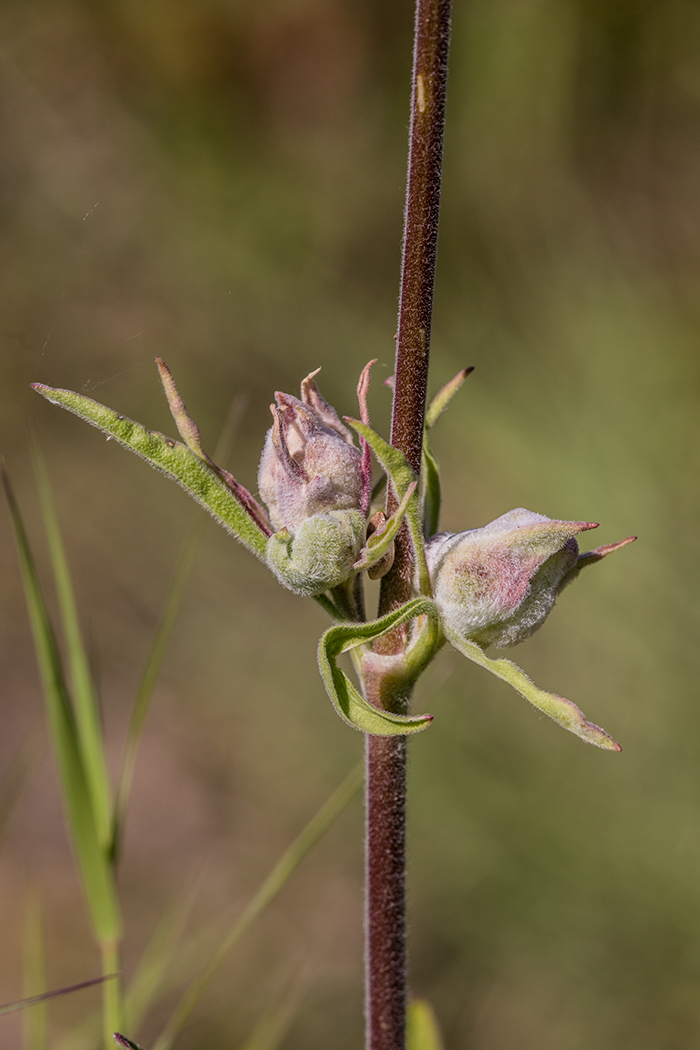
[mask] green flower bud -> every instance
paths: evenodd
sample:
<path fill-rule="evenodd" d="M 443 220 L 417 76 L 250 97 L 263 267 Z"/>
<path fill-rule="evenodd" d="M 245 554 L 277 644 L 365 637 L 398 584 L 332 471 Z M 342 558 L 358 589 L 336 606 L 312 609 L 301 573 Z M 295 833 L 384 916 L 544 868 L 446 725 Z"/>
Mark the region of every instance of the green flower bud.
<path fill-rule="evenodd" d="M 354 445 L 352 435 L 341 422 L 334 410 L 318 393 L 312 374 L 302 382 L 302 400 L 276 391 L 276 405 L 271 406 L 274 423 L 267 436 L 260 464 L 258 479 L 259 492 L 267 507 L 273 527 L 278 530 L 285 528 L 294 534 L 306 520 L 314 515 L 336 510 L 361 509 L 363 480 L 361 454 Z"/>
<path fill-rule="evenodd" d="M 293 535 L 288 529 L 281 529 L 268 540 L 267 563 L 283 585 L 301 595 L 313 597 L 343 583 L 351 576 L 365 537 L 366 522 L 363 514 L 357 510 L 338 510 L 325 513 L 318 513 L 305 520 Z"/>
<path fill-rule="evenodd" d="M 444 533 L 434 536 L 427 545 L 426 554 L 437 605 L 443 620 L 454 633 L 481 646 L 507 647 L 524 640 L 540 627 L 553 607 L 558 594 L 576 568 L 580 556 L 575 534 L 597 527 L 596 523 L 558 521 L 520 508 L 509 512 L 484 527 L 457 534 Z"/>

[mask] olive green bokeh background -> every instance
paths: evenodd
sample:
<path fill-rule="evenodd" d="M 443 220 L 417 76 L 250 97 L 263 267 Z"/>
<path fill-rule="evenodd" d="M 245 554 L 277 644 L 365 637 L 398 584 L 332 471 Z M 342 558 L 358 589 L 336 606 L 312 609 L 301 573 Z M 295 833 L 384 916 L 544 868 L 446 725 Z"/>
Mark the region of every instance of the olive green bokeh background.
<path fill-rule="evenodd" d="M 452 653 L 444 653 L 421 682 L 415 704 L 437 716 L 431 729 L 411 743 L 410 880 L 412 986 L 437 1006 L 448 1050 L 674 1050 L 696 1046 L 700 1033 L 700 715 L 698 711 L 698 408 L 700 380 L 700 7 L 684 0 L 457 0 L 455 11 L 433 350 L 433 390 L 467 364 L 477 369 L 434 433 L 446 490 L 443 528 L 473 528 L 518 505 L 555 517 L 601 521 L 594 543 L 641 537 L 568 589 L 543 631 L 512 654 L 540 685 L 569 695 L 623 744 L 622 755 L 598 752 L 538 717 L 514 692 Z M 235 396 L 245 410 L 229 466 L 252 488 L 274 388 L 295 392 L 301 377 L 321 364 L 320 389 L 344 413 L 353 412 L 355 378 L 369 357 L 378 357 L 370 403 L 376 428 L 387 434 L 390 394 L 380 383 L 392 370 L 404 174 L 412 10 L 396 0 L 6 0 L 0 13 L 0 378 L 2 447 L 39 548 L 42 539 L 24 425 L 31 414 L 46 452 L 98 677 L 113 766 L 117 766 L 129 709 L 179 549 L 197 511 L 175 486 L 28 390 L 32 380 L 81 390 L 154 428 L 173 431 L 152 360 L 164 356 L 211 450 Z M 122 863 L 128 974 L 168 897 L 191 878 L 200 879 L 192 926 L 235 912 L 294 834 L 360 756 L 362 741 L 334 716 L 315 668 L 315 644 L 326 621 L 318 607 L 281 590 L 267 570 L 209 524 L 147 725 Z M 349 810 L 231 960 L 179 1043 L 184 1048 L 241 1047 L 257 1019 L 287 989 L 298 1004 L 284 1049 L 347 1050 L 361 1046 L 361 809 Z M 37 741 L 31 773 L 0 850 L 0 1001 L 21 995 L 21 921 L 26 886 L 37 882 L 47 903 L 51 985 L 84 979 L 98 969 L 64 831 L 8 517 L 1 514 L 1 772 L 26 734 Z M 51 1008 L 55 1035 L 88 1012 L 99 996 L 88 991 Z M 165 1000 L 136 1037 L 148 1047 L 168 1012 Z M 0 1048 L 18 1046 L 19 1020 L 0 1017 Z"/>

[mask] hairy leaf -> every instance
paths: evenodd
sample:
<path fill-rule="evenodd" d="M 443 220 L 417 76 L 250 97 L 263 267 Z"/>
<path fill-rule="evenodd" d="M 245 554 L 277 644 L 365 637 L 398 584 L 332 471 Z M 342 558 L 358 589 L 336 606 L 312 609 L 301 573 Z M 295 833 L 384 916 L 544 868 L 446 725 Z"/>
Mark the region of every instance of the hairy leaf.
<path fill-rule="evenodd" d="M 91 399 L 73 392 L 33 383 L 33 388 L 48 400 L 75 414 L 144 459 L 153 467 L 177 482 L 225 528 L 258 557 L 265 561 L 267 537 L 254 521 L 218 473 L 187 446 L 158 432 L 150 430 Z"/>
<path fill-rule="evenodd" d="M 587 720 L 579 708 L 572 702 L 558 695 L 539 689 L 520 667 L 506 659 L 489 659 L 477 643 L 461 638 L 443 625 L 446 636 L 450 643 L 464 655 L 510 685 L 533 706 L 544 713 L 563 728 L 573 733 L 588 743 L 607 750 L 622 751 L 621 746 L 601 728 Z"/>
<path fill-rule="evenodd" d="M 432 723 L 432 715 L 403 716 L 379 709 L 365 700 L 342 670 L 336 666 L 336 658 L 342 653 L 372 641 L 408 620 L 424 614 L 434 615 L 435 607 L 430 600 L 418 598 L 409 602 L 378 620 L 363 624 L 351 623 L 338 624 L 328 629 L 320 639 L 318 650 L 319 669 L 329 697 L 340 717 L 353 728 L 365 733 L 382 736 L 402 735 L 419 732 Z"/>

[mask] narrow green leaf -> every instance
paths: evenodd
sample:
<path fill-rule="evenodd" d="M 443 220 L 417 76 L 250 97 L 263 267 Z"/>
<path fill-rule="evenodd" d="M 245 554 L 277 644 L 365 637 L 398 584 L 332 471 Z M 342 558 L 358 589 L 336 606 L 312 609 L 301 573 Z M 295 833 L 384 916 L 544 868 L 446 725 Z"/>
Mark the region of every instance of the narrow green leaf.
<path fill-rule="evenodd" d="M 407 490 L 401 502 L 394 513 L 386 521 L 382 529 L 377 531 L 370 536 L 360 554 L 360 559 L 352 567 L 359 572 L 376 564 L 387 552 L 399 532 L 402 523 L 409 503 L 418 485 L 414 481 Z"/>
<path fill-rule="evenodd" d="M 36 440 L 32 439 L 32 451 L 37 482 L 59 603 L 63 633 L 65 639 L 77 735 L 88 785 L 88 796 L 92 806 L 100 844 L 106 849 L 111 837 L 111 793 L 99 711 L 86 651 L 83 642 L 72 581 L 44 460 Z"/>
<path fill-rule="evenodd" d="M 381 710 L 368 702 L 358 691 L 336 663 L 336 657 L 344 652 L 372 641 L 396 627 L 417 616 L 428 615 L 434 619 L 436 614 L 434 603 L 427 599 L 417 598 L 377 620 L 365 624 L 343 623 L 329 628 L 321 637 L 318 648 L 318 660 L 320 672 L 328 695 L 337 713 L 351 727 L 365 733 L 382 736 L 402 735 L 419 732 L 432 723 L 432 715 L 418 715 L 404 716 Z"/>
<path fill-rule="evenodd" d="M 614 739 L 601 728 L 587 720 L 579 708 L 572 702 L 558 695 L 539 689 L 519 666 L 506 659 L 490 660 L 476 643 L 460 638 L 443 625 L 443 629 L 449 642 L 464 655 L 510 685 L 533 706 L 544 713 L 562 727 L 589 743 L 601 748 L 618 752 L 623 749 Z"/>
<path fill-rule="evenodd" d="M 100 944 L 102 975 L 114 974 L 116 979 L 105 982 L 102 989 L 102 1029 L 104 1050 L 109 1050 L 112 1044 L 112 1038 L 114 1031 L 124 1027 L 125 1017 L 125 1009 L 122 982 L 122 969 L 120 945 L 120 940 L 102 940 Z"/>
<path fill-rule="evenodd" d="M 60 653 L 44 599 L 34 561 L 18 506 L 7 475 L 4 471 L 3 478 L 16 536 L 25 593 L 45 699 L 50 733 L 69 825 L 71 830 L 95 933 L 99 941 L 115 941 L 119 937 L 121 925 L 117 897 L 111 869 L 100 846 L 92 808 L 88 796 L 88 788 L 71 705 L 65 681 Z"/>
<path fill-rule="evenodd" d="M 415 476 L 403 453 L 386 442 L 368 426 L 359 421 L 345 416 L 346 421 L 366 440 L 389 478 L 399 503 L 403 500 L 410 485 L 419 480 Z M 420 594 L 428 597 L 432 595 L 431 585 L 426 562 L 420 518 L 419 499 L 417 490 L 410 499 L 406 512 L 406 516 L 413 547 Z"/>
<path fill-rule="evenodd" d="M 445 1050 L 435 1013 L 430 1003 L 423 999 L 414 999 L 409 1003 L 407 1019 L 407 1045 L 406 1050 Z"/>
<path fill-rule="evenodd" d="M 426 430 L 430 430 L 439 417 L 446 408 L 453 397 L 461 387 L 468 375 L 474 370 L 472 366 L 458 372 L 456 376 L 445 384 L 435 396 L 432 400 L 426 412 L 425 423 Z"/>
<path fill-rule="evenodd" d="M 358 764 L 344 780 L 284 853 L 217 948 L 204 968 L 187 990 L 156 1043 L 154 1050 L 170 1050 L 175 1039 L 197 1006 L 206 989 L 228 955 L 245 933 L 279 893 L 303 859 L 324 834 L 355 795 L 362 783 L 362 765 Z"/>
<path fill-rule="evenodd" d="M 43 911 L 39 894 L 34 888 L 27 893 L 24 939 L 24 993 L 30 999 L 44 995 L 46 991 L 45 962 L 45 941 Z M 47 1013 L 44 999 L 40 1001 L 26 1013 L 24 1032 L 24 1050 L 48 1050 Z"/>
<path fill-rule="evenodd" d="M 144 459 L 153 467 L 177 482 L 225 528 L 261 560 L 265 560 L 267 537 L 245 510 L 216 471 L 184 444 L 148 429 L 89 398 L 67 390 L 57 389 L 34 383 L 32 387 L 50 401 L 72 412 Z"/>

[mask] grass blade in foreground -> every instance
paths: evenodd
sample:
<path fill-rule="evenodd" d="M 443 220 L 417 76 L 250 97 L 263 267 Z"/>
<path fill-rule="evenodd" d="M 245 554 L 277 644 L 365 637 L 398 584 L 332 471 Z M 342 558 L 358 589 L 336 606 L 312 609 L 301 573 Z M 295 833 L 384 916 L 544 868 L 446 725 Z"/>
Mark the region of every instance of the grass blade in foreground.
<path fill-rule="evenodd" d="M 36 889 L 27 893 L 24 942 L 24 992 L 30 998 L 40 997 L 46 993 L 45 976 L 45 940 L 43 911 L 40 897 Z M 25 1050 L 48 1050 L 47 1031 L 47 1014 L 45 1000 L 41 999 L 25 1014 L 24 1045 Z"/>
<path fill-rule="evenodd" d="M 152 1050 L 170 1050 L 175 1039 L 197 1006 L 202 996 L 231 950 L 282 889 L 293 873 L 307 854 L 326 832 L 358 791 L 362 781 L 362 766 L 358 765 L 350 773 L 288 848 L 277 863 L 232 927 L 200 974 L 189 987 Z"/>
<path fill-rule="evenodd" d="M 111 794 L 98 707 L 87 655 L 83 642 L 73 587 L 45 464 L 36 440 L 32 437 L 31 443 L 36 477 L 59 603 L 63 635 L 66 645 L 73 706 L 78 742 L 81 751 L 88 788 L 88 796 L 91 802 L 101 847 L 108 846 L 111 834 Z"/>
<path fill-rule="evenodd" d="M 16 535 L 22 576 L 46 706 L 50 736 L 62 790 L 67 819 L 71 831 L 95 935 L 100 946 L 103 975 L 116 973 L 120 970 L 119 949 L 121 934 L 121 917 L 113 871 L 99 839 L 71 701 L 66 685 L 60 653 L 19 509 L 6 472 L 2 474 Z M 120 981 L 108 983 L 104 991 L 104 1041 L 121 1022 L 122 1006 Z"/>
<path fill-rule="evenodd" d="M 71 704 L 64 678 L 62 663 L 54 632 L 47 610 L 27 536 L 8 476 L 4 473 L 3 478 L 17 538 L 24 587 L 47 708 L 49 729 L 68 815 L 95 931 L 100 941 L 119 939 L 121 925 L 115 889 L 111 871 L 99 844 L 76 732 Z"/>

